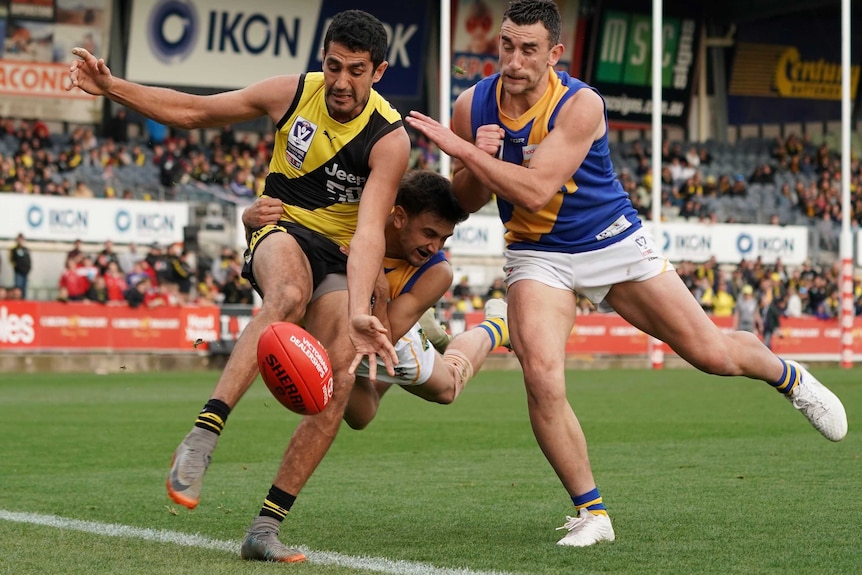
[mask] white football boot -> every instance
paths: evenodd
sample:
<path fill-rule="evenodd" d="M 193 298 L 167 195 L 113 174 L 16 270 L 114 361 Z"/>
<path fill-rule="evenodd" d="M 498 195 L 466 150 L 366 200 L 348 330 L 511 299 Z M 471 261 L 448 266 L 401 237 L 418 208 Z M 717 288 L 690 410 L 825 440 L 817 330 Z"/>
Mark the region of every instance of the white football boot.
<path fill-rule="evenodd" d="M 794 366 L 800 371 L 800 379 L 793 391 L 786 397 L 798 411 L 800 411 L 823 436 L 832 441 L 839 441 L 845 437 L 848 429 L 848 424 L 845 409 L 839 398 L 821 383 L 796 361 L 786 361 Z"/>
<path fill-rule="evenodd" d="M 566 516 L 566 523 L 556 530 L 567 529 L 568 533 L 556 543 L 562 546 L 585 547 L 603 541 L 614 541 L 615 535 L 610 518 L 605 514 L 597 515 L 589 512 L 586 508 L 582 508 L 577 517 Z"/>

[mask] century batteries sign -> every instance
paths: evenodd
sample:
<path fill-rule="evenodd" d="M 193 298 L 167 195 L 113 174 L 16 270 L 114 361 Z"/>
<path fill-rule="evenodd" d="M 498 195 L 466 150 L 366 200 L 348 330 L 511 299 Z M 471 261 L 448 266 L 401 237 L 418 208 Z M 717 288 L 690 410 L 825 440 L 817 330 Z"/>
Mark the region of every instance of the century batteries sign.
<path fill-rule="evenodd" d="M 617 10 L 607 10 L 600 15 L 594 44 L 590 82 L 605 98 L 609 120 L 628 123 L 650 123 L 652 111 L 652 23 L 651 15 Z M 695 60 L 699 39 L 699 25 L 694 18 L 665 17 L 662 26 L 662 123 L 680 125 L 685 123 L 690 103 Z"/>
<path fill-rule="evenodd" d="M 733 59 L 728 90 L 728 120 L 732 124 L 784 122 L 790 117 L 797 121 L 835 121 L 841 118 L 842 68 L 840 50 L 840 26 L 838 18 L 822 18 L 816 17 L 804 19 L 794 17 L 771 21 L 740 25 Z M 851 101 L 856 101 L 860 72 L 858 52 L 851 52 L 850 81 Z M 861 39 L 858 32 L 861 21 L 857 19 L 852 24 L 855 35 L 851 44 Z"/>
<path fill-rule="evenodd" d="M 135 0 L 133 7 L 126 75 L 132 80 L 155 85 L 233 89 L 240 88 L 272 76 L 318 70 L 322 67 L 320 57 L 324 32 L 335 13 L 355 6 L 343 0 L 249 0 L 239 3 L 234 0 Z M 418 97 L 426 42 L 427 0 L 412 2 L 409 11 L 397 0 L 369 0 L 362 3 L 362 9 L 380 18 L 389 36 L 389 49 L 386 56 L 389 66 L 382 80 L 375 87 L 387 97 Z"/>

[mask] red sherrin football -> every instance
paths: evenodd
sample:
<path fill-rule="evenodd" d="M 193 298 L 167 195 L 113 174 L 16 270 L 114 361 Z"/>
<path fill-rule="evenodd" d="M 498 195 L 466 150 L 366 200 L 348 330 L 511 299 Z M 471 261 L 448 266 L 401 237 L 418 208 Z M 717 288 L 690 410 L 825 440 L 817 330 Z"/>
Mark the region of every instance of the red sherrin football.
<path fill-rule="evenodd" d="M 283 405 L 293 412 L 304 415 L 317 414 L 327 406 L 333 394 L 333 381 L 331 365 L 327 352 L 321 343 L 300 326 L 287 322 L 276 322 L 267 327 L 259 339 L 257 354 L 259 370 L 263 380 L 275 398 Z"/>

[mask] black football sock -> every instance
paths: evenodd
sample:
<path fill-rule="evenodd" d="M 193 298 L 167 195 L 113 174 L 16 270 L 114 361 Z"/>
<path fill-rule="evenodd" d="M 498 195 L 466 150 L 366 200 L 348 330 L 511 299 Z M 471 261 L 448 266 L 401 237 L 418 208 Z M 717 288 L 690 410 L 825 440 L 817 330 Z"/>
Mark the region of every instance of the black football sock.
<path fill-rule="evenodd" d="M 218 435 L 223 431 L 225 425 L 231 409 L 227 404 L 220 400 L 216 399 L 210 399 L 199 414 L 194 426 L 211 431 Z"/>
<path fill-rule="evenodd" d="M 266 516 L 274 518 L 281 523 L 289 512 L 297 497 L 288 493 L 273 485 L 272 485 L 268 494 L 260 511 L 259 516 Z"/>

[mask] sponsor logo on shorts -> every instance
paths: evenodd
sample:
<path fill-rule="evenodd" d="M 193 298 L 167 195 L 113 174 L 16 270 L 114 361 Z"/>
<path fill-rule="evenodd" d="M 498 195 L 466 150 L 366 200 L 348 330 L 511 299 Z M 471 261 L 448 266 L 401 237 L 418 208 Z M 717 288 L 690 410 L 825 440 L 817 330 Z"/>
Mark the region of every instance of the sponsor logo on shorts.
<path fill-rule="evenodd" d="M 624 216 L 621 216 L 601 232 L 595 236 L 598 241 L 604 240 L 615 236 L 630 228 L 632 224 Z"/>

